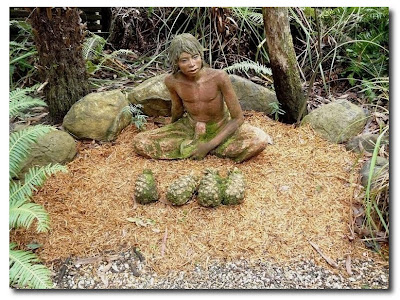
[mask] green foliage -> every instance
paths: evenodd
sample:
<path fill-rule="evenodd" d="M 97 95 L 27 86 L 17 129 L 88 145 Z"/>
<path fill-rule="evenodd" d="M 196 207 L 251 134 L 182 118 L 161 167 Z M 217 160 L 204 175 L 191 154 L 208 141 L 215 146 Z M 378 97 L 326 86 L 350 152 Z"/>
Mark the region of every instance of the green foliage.
<path fill-rule="evenodd" d="M 55 165 L 51 165 L 39 167 L 31 167 L 25 175 L 23 183 L 20 181 L 15 181 L 11 180 L 9 190 L 10 190 L 9 197 L 9 222 L 10 228 L 15 228 L 22 227 L 29 228 L 35 219 L 37 222 L 37 232 L 46 232 L 49 228 L 49 218 L 42 206 L 32 203 L 28 203 L 32 195 L 33 191 L 37 191 L 36 187 L 43 185 L 47 177 L 57 172 L 61 171 L 66 172 L 66 167 L 56 164 Z"/>
<path fill-rule="evenodd" d="M 33 42 L 33 38 L 31 26 L 26 22 L 22 21 L 18 21 L 12 20 L 10 23 L 10 29 L 16 30 L 17 34 L 13 41 L 10 41 L 9 46 L 9 71 L 11 90 L 20 85 L 19 84 L 23 81 L 29 77 L 33 77 L 37 73 L 37 69 L 34 67 L 34 63 L 37 58 L 37 52 Z"/>
<path fill-rule="evenodd" d="M 34 203 L 30 202 L 31 196 L 38 186 L 42 186 L 47 176 L 59 171 L 66 171 L 66 167 L 55 164 L 42 167 L 33 167 L 28 170 L 23 181 L 16 179 L 21 171 L 21 164 L 28 156 L 32 145 L 37 139 L 41 135 L 55 129 L 53 127 L 44 125 L 36 125 L 10 134 L 9 142 L 9 227 L 12 229 L 21 227 L 28 228 L 35 222 L 37 223 L 36 228 L 37 232 L 46 232 L 50 226 L 48 214 L 42 206 Z M 48 288 L 52 286 L 50 272 L 45 266 L 38 264 L 39 260 L 33 253 L 21 250 L 13 250 L 17 246 L 11 242 L 9 252 L 9 271 L 10 285 L 22 288 L 28 287 L 37 289 Z M 10 92 L 10 118 L 22 114 L 25 109 L 29 107 L 46 104 L 39 99 L 35 99 L 26 95 L 28 92 L 32 92 L 36 87 L 17 89 Z"/>
<path fill-rule="evenodd" d="M 92 60 L 99 59 L 103 54 L 104 47 L 106 43 L 106 40 L 100 36 L 93 33 L 89 33 L 89 37 L 86 38 L 83 44 L 82 50 L 82 54 L 85 60 Z"/>
<path fill-rule="evenodd" d="M 351 84 L 357 83 L 356 79 L 369 80 L 378 77 L 388 77 L 389 57 L 389 13 L 388 8 L 382 7 L 369 8 L 365 7 L 354 8 L 346 7 L 337 8 L 321 8 L 316 10 L 308 8 L 298 9 L 290 9 L 293 25 L 297 28 L 298 40 L 302 40 L 302 50 L 299 56 L 300 67 L 304 70 L 321 70 L 321 79 L 325 78 L 322 69 L 332 74 L 334 64 L 342 67 L 344 71 L 341 75 L 345 75 Z"/>
<path fill-rule="evenodd" d="M 279 119 L 279 115 L 281 115 L 285 114 L 285 112 L 282 108 L 281 110 L 281 104 L 278 102 L 273 102 L 268 105 L 271 106 L 272 109 L 271 114 L 274 115 L 275 120 L 277 120 Z"/>
<path fill-rule="evenodd" d="M 12 242 L 9 246 L 9 271 L 10 285 L 16 286 L 20 288 L 27 287 L 37 289 L 46 289 L 52 287 L 51 277 L 51 273 L 49 269 L 39 263 L 37 256 L 30 252 L 21 250 L 15 250 L 16 245 Z"/>
<path fill-rule="evenodd" d="M 355 24 L 348 28 L 344 27 L 343 37 L 348 39 L 352 38 L 355 42 L 347 46 L 343 54 L 344 58 L 339 58 L 339 62 L 349 60 L 350 64 L 345 70 L 353 77 L 368 79 L 376 77 L 388 76 L 389 64 L 389 57 L 388 53 L 389 45 L 389 11 L 388 7 L 363 7 L 359 8 L 335 8 L 330 15 L 323 18 L 329 23 L 333 22 L 339 18 L 339 17 L 349 21 L 345 24 L 351 23 Z"/>
<path fill-rule="evenodd" d="M 257 61 L 260 59 L 262 63 L 269 63 L 269 58 L 268 53 L 263 45 L 265 41 L 265 34 L 262 10 L 261 8 L 251 7 L 232 7 L 231 9 L 233 14 L 237 19 L 239 23 L 240 21 L 239 32 L 240 32 L 238 37 L 240 41 L 242 33 L 246 33 L 250 34 L 252 40 L 257 47 L 257 51 L 256 56 L 254 60 Z"/>
<path fill-rule="evenodd" d="M 17 88 L 14 90 L 10 91 L 9 96 L 9 117 L 12 118 L 21 115 L 27 109 L 33 107 L 42 106 L 47 106 L 47 104 L 42 100 L 38 98 L 34 98 L 28 95 L 28 94 L 38 89 L 39 85 L 34 86 L 25 88 L 21 89 L 22 88 Z"/>
<path fill-rule="evenodd" d="M 11 133 L 9 140 L 9 179 L 16 177 L 21 168 L 21 162 L 28 156 L 30 149 L 31 144 L 35 142 L 38 136 L 42 135 L 52 130 L 56 130 L 52 127 L 47 125 L 38 125 L 34 126 L 30 126 L 25 129 Z"/>
<path fill-rule="evenodd" d="M 149 118 L 145 115 L 143 113 L 141 109 L 144 106 L 140 104 L 129 104 L 129 106 L 127 106 L 122 110 L 127 111 L 129 111 L 132 115 L 132 121 L 139 130 L 142 130 L 146 123 L 147 123 L 147 118 Z"/>
<path fill-rule="evenodd" d="M 105 39 L 95 34 L 91 33 L 85 40 L 83 47 L 83 56 L 86 62 L 86 68 L 88 72 L 92 77 L 90 81 L 97 87 L 95 76 L 103 71 L 107 71 L 114 74 L 113 80 L 118 77 L 134 78 L 133 69 L 141 63 L 137 61 L 137 56 L 132 50 L 122 49 L 116 50 L 110 53 L 104 50 L 107 43 Z M 103 83 L 107 81 L 103 79 Z"/>
<path fill-rule="evenodd" d="M 384 174 L 378 174 L 374 172 L 377 159 L 381 144 L 382 139 L 388 130 L 387 126 L 381 133 L 377 139 L 371 160 L 366 191 L 364 199 L 364 203 L 366 218 L 366 226 L 369 230 L 372 236 L 372 240 L 375 242 L 374 232 L 377 232 L 383 229 L 386 235 L 389 236 L 389 220 L 388 209 L 389 205 L 388 201 L 389 179 L 388 177 L 382 176 Z"/>

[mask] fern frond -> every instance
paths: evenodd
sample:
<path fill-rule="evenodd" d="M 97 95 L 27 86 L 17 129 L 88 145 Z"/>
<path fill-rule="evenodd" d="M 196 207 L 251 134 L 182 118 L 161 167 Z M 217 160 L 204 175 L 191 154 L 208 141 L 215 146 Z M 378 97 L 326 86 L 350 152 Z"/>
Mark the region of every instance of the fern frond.
<path fill-rule="evenodd" d="M 19 115 L 21 112 L 29 108 L 33 107 L 42 106 L 40 107 L 47 106 L 47 105 L 44 101 L 38 98 L 33 98 L 29 96 L 26 96 L 22 99 L 15 100 L 9 102 L 9 117 L 12 118 Z"/>
<path fill-rule="evenodd" d="M 85 60 L 91 59 L 98 56 L 103 50 L 105 43 L 106 45 L 106 40 L 100 36 L 99 36 L 95 34 L 91 34 L 91 36 L 86 39 L 83 45 L 82 49 L 82 53 Z"/>
<path fill-rule="evenodd" d="M 52 130 L 56 130 L 55 128 L 47 125 L 35 125 L 19 131 L 12 133 L 9 138 L 9 178 L 12 178 L 16 176 L 20 170 L 20 166 L 22 161 L 27 157 L 32 144 L 37 140 L 38 136 L 42 135 Z"/>
<path fill-rule="evenodd" d="M 260 74 L 260 73 L 268 75 L 272 75 L 272 73 L 271 69 L 257 62 L 255 62 L 248 60 L 250 61 L 244 61 L 237 63 L 234 64 L 228 67 L 224 68 L 225 71 L 230 72 L 235 71 L 233 70 L 247 71 L 250 69 L 255 71 L 255 72 Z"/>
<path fill-rule="evenodd" d="M 15 285 L 21 288 L 29 287 L 36 289 L 45 289 L 52 288 L 51 274 L 50 270 L 43 265 L 37 263 L 40 262 L 37 256 L 33 253 L 21 250 L 14 250 L 16 245 L 12 243 L 9 248 L 9 275 L 10 285 Z"/>
<path fill-rule="evenodd" d="M 23 98 L 27 94 L 33 92 L 39 88 L 39 84 L 37 84 L 31 87 L 27 87 L 22 89 L 20 88 L 16 88 L 16 89 L 9 92 L 9 95 L 10 101 L 17 99 Z"/>
<path fill-rule="evenodd" d="M 16 116 L 21 113 L 28 108 L 38 106 L 47 106 L 47 104 L 42 100 L 38 98 L 34 98 L 28 95 L 27 94 L 32 92 L 39 88 L 39 84 L 29 87 L 22 89 L 18 88 L 9 92 L 9 117 L 12 118 Z"/>
<path fill-rule="evenodd" d="M 256 25 L 260 25 L 260 26 L 264 24 L 263 17 L 262 13 L 254 12 L 250 12 L 248 15 L 249 19 Z"/>
<path fill-rule="evenodd" d="M 17 205 L 13 205 L 12 206 L 10 202 L 9 213 L 9 228 L 29 228 L 36 219 L 37 223 L 36 232 L 47 232 L 50 227 L 50 221 L 49 216 L 45 209 L 41 205 L 34 203 L 24 203 Z"/>
<path fill-rule="evenodd" d="M 50 165 L 39 167 L 31 167 L 25 175 L 25 179 L 23 183 L 20 182 L 10 181 L 9 192 L 9 197 L 10 205 L 18 205 L 27 202 L 32 195 L 33 191 L 37 191 L 36 187 L 42 186 L 47 178 L 49 176 L 58 172 L 67 172 L 67 167 L 57 164 L 48 164 Z"/>

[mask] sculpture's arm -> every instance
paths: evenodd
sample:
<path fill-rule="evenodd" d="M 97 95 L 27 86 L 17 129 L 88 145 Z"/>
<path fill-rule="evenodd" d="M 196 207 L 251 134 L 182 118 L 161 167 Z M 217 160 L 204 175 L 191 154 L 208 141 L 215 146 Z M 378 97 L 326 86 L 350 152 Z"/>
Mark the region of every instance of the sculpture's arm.
<path fill-rule="evenodd" d="M 172 117 L 171 122 L 175 122 L 176 121 L 182 117 L 184 113 L 184 108 L 183 103 L 176 91 L 173 84 L 173 79 L 170 77 L 173 75 L 168 75 L 165 79 L 165 83 L 169 91 L 171 98 L 171 115 Z"/>

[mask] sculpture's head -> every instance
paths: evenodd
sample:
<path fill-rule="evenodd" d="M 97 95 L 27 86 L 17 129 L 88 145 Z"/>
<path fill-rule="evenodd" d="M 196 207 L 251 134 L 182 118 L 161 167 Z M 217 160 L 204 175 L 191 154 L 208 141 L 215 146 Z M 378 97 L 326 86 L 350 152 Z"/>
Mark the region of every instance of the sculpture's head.
<path fill-rule="evenodd" d="M 179 71 L 178 62 L 179 58 L 182 53 L 188 53 L 192 55 L 198 54 L 201 56 L 202 64 L 201 68 L 205 64 L 203 63 L 204 59 L 204 48 L 196 38 L 192 35 L 188 33 L 184 33 L 174 37 L 174 38 L 171 42 L 168 53 L 169 61 L 172 67 L 172 73 L 175 74 Z"/>

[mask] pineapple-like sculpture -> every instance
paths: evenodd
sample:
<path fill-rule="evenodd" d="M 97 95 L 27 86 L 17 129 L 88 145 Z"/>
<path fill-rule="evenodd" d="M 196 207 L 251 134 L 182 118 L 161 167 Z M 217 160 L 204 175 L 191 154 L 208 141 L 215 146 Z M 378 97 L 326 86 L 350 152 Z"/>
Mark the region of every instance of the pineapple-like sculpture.
<path fill-rule="evenodd" d="M 245 193 L 245 181 L 242 172 L 236 167 L 228 173 L 228 177 L 226 178 L 223 190 L 223 197 L 222 204 L 227 205 L 234 205 L 242 203 L 244 201 Z"/>
<path fill-rule="evenodd" d="M 194 174 L 185 175 L 180 177 L 170 184 L 167 190 L 166 196 L 168 201 L 169 201 L 174 205 L 178 206 L 186 204 L 190 200 L 191 200 L 196 190 L 197 186 L 198 178 Z"/>
<path fill-rule="evenodd" d="M 219 174 L 217 170 L 211 169 L 206 169 L 204 177 L 201 180 L 199 186 L 197 199 L 199 204 L 206 207 L 215 207 L 221 204 L 222 198 L 222 189 L 223 181 Z"/>
<path fill-rule="evenodd" d="M 145 169 L 142 174 L 139 175 L 136 180 L 135 185 L 134 193 L 135 199 L 138 203 L 142 204 L 146 204 L 157 201 L 159 198 L 159 194 L 157 188 L 155 179 L 152 171 L 148 169 Z"/>

